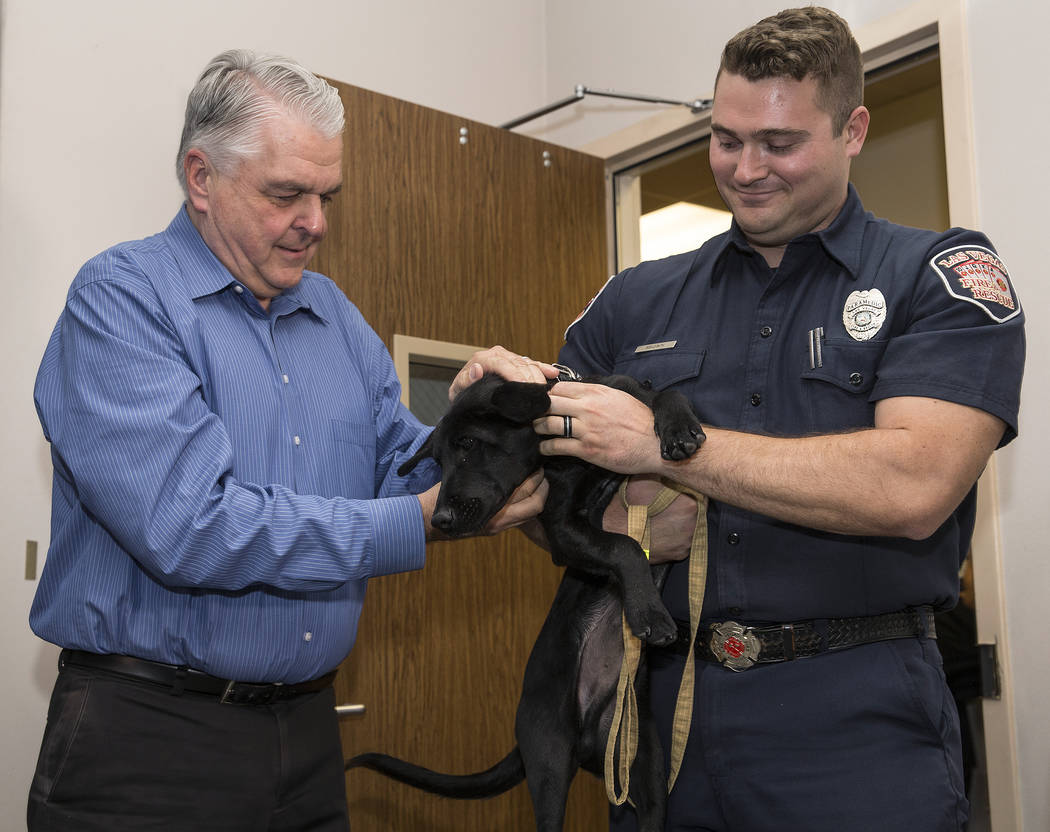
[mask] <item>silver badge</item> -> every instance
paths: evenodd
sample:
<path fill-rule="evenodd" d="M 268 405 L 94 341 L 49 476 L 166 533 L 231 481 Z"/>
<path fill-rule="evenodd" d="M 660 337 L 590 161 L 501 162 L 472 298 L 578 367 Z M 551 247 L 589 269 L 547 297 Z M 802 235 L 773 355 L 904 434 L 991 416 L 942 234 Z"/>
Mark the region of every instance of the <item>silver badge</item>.
<path fill-rule="evenodd" d="M 848 296 L 843 311 L 843 323 L 850 336 L 856 341 L 867 341 L 876 335 L 885 321 L 887 312 L 887 304 L 884 296 L 879 289 L 874 288 L 866 291 L 854 291 Z"/>

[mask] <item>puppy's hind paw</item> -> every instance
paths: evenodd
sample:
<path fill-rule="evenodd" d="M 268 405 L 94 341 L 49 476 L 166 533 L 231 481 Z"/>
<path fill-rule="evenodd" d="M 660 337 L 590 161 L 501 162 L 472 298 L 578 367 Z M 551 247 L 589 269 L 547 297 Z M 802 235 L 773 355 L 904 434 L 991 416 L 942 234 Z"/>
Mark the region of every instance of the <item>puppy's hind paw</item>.
<path fill-rule="evenodd" d="M 671 643 L 677 638 L 678 632 L 677 625 L 664 606 L 660 605 L 648 607 L 638 621 L 632 620 L 634 616 L 628 616 L 628 624 L 634 635 L 647 643 L 657 646 L 661 646 Z"/>
<path fill-rule="evenodd" d="M 657 646 L 665 646 L 675 641 L 678 635 L 678 631 L 672 620 L 670 627 L 663 626 L 655 627 L 644 640 L 648 643 Z"/>

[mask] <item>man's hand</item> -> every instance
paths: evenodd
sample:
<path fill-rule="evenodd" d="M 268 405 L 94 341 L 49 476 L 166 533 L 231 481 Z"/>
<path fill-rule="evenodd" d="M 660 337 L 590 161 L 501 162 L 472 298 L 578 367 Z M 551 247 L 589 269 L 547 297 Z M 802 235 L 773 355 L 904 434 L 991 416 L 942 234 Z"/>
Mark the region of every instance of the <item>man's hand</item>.
<path fill-rule="evenodd" d="M 688 494 L 681 494 L 663 511 L 650 519 L 650 564 L 682 560 L 689 556 L 697 515 L 697 502 Z M 664 486 L 660 479 L 644 477 L 630 478 L 626 494 L 628 503 L 632 505 L 649 505 Z M 603 518 L 603 527 L 606 531 L 627 534 L 627 513 L 622 499 L 617 492 L 610 501 Z M 704 516 L 700 522 L 708 522 Z"/>
<path fill-rule="evenodd" d="M 475 353 L 458 373 L 449 389 L 449 401 L 453 400 L 464 389 L 487 373 L 498 375 L 510 381 L 541 383 L 557 377 L 558 371 L 555 367 L 511 352 L 500 346 L 496 346 Z"/>
<path fill-rule="evenodd" d="M 549 490 L 549 485 L 544 476 L 544 470 L 540 469 L 522 483 L 513 493 L 505 505 L 485 526 L 484 533 L 491 535 L 520 526 L 537 517 L 543 509 Z"/>
<path fill-rule="evenodd" d="M 626 392 L 603 385 L 573 382 L 560 382 L 550 389 L 551 407 L 547 415 L 536 420 L 533 425 L 537 433 L 554 437 L 541 442 L 540 451 L 545 455 L 571 455 L 620 474 L 652 474 L 660 469 L 661 459 L 660 443 L 654 429 L 654 416 L 648 406 Z M 571 438 L 564 438 L 565 415 L 571 417 Z"/>
<path fill-rule="evenodd" d="M 600 384 L 560 382 L 550 390 L 551 406 L 549 414 L 534 421 L 534 428 L 538 433 L 553 436 L 539 444 L 544 455 L 570 455 L 615 472 L 638 475 L 630 480 L 627 491 L 628 502 L 634 505 L 649 505 L 664 485 L 654 474 L 665 462 L 661 456 L 659 439 L 655 433 L 653 413 L 649 407 L 628 393 Z M 650 563 L 682 560 L 688 557 L 697 518 L 697 503 L 692 497 L 682 494 L 665 510 L 651 519 Z M 618 493 L 612 498 L 603 518 L 603 529 L 627 534 L 627 512 Z M 564 437 L 565 416 L 571 416 L 572 438 Z"/>

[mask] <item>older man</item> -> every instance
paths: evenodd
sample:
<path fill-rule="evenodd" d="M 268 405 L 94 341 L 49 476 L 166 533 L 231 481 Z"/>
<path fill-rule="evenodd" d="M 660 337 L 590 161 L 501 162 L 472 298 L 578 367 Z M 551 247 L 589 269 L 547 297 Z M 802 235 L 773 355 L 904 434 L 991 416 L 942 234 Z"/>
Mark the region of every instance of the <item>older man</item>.
<path fill-rule="evenodd" d="M 331 684 L 335 669 L 351 649 L 368 578 L 422 567 L 436 491 L 437 471 L 424 465 L 404 480 L 394 473 L 428 433 L 399 403 L 399 383 L 384 345 L 332 282 L 305 269 L 326 231 L 325 207 L 340 190 L 343 107 L 335 90 L 291 60 L 231 50 L 208 64 L 189 97 L 177 169 L 187 200 L 167 229 L 151 238 L 115 246 L 89 261 L 77 275 L 40 367 L 35 399 L 54 462 L 52 540 L 30 621 L 36 634 L 64 648 L 27 812 L 30 830 L 346 830 L 343 766 Z M 546 490 L 538 475 L 525 484 L 488 531 L 505 529 L 537 514 Z M 521 380 L 544 380 L 541 366 L 494 352 L 485 366 Z"/>

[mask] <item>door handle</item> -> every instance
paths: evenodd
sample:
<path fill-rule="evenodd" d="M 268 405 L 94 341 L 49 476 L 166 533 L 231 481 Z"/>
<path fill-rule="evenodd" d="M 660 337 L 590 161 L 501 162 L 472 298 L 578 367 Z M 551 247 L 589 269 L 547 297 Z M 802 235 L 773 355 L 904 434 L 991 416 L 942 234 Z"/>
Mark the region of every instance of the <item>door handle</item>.
<path fill-rule="evenodd" d="M 338 717 L 343 717 L 347 716 L 364 714 L 366 709 L 364 704 L 344 704 L 334 707 Z"/>

